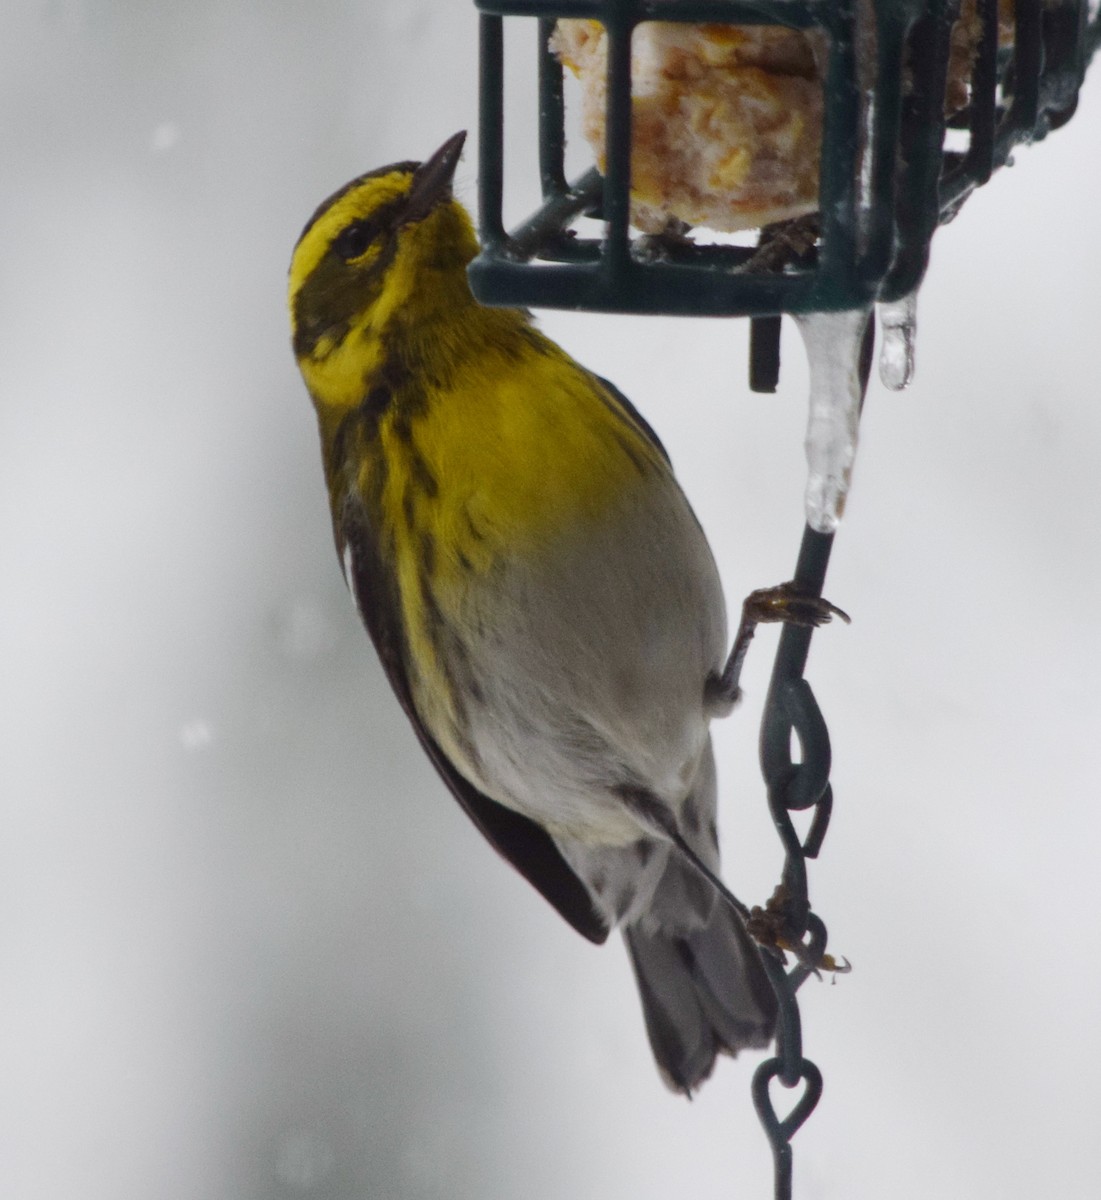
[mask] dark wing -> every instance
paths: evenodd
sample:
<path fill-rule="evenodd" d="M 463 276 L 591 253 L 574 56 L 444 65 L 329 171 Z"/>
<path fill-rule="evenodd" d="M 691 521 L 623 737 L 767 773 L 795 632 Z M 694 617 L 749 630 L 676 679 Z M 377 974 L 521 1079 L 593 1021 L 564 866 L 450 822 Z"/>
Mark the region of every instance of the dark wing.
<path fill-rule="evenodd" d="M 346 507 L 338 538 L 338 549 L 343 549 L 349 585 L 392 688 L 432 762 L 448 787 L 489 842 L 538 890 L 574 929 L 595 944 L 605 942 L 609 928 L 593 907 L 589 894 L 547 833 L 538 824 L 488 798 L 460 774 L 424 726 L 414 707 L 403 658 L 403 633 L 389 577 L 381 563 L 373 534 L 364 516 Z"/>
<path fill-rule="evenodd" d="M 669 455 L 654 430 L 634 405 L 614 384 L 600 376 L 594 376 L 597 380 L 612 396 L 624 410 L 629 419 L 637 426 L 639 430 L 663 457 L 667 463 L 671 463 Z"/>

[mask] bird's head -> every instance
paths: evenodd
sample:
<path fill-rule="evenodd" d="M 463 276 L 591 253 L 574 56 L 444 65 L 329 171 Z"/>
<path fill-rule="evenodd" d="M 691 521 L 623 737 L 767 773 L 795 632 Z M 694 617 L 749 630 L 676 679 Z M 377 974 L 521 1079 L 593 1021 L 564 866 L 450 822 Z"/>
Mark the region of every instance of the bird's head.
<path fill-rule="evenodd" d="M 289 303 L 295 354 L 304 370 L 309 362 L 319 367 L 331 357 L 342 357 L 348 340 L 382 333 L 396 316 L 414 325 L 443 304 L 453 302 L 455 294 L 468 298 L 464 269 L 478 248 L 470 217 L 452 197 L 452 181 L 466 134 L 455 134 L 424 162 L 400 162 L 376 169 L 351 181 L 326 200 L 311 217 L 296 245 L 289 273 Z M 366 353 L 361 345 L 353 353 Z"/>

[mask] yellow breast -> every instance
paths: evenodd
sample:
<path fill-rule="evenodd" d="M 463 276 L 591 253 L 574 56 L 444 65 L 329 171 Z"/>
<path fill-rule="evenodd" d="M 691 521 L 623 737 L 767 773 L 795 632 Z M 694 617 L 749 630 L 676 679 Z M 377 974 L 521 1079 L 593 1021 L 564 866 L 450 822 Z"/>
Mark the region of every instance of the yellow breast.
<path fill-rule="evenodd" d="M 418 555 L 427 536 L 433 544 L 435 585 L 443 592 L 471 573 L 485 574 L 499 558 L 537 553 L 558 536 L 583 535 L 586 524 L 600 519 L 653 471 L 666 472 L 666 463 L 612 397 L 589 375 L 549 342 L 545 352 L 527 354 L 520 368 L 498 355 L 483 357 L 460 372 L 449 390 L 426 394 L 405 412 L 398 406 L 379 422 L 380 450 L 387 472 L 381 500 L 399 557 Z"/>
<path fill-rule="evenodd" d="M 377 452 L 362 459 L 359 493 L 378 496 L 378 517 L 396 580 L 411 663 L 411 681 L 423 718 L 456 761 L 462 762 L 461 739 L 448 733 L 462 725 L 456 678 L 464 627 L 472 611 L 491 612 L 495 570 L 545 555 L 632 507 L 631 494 L 668 470 L 664 459 L 610 394 L 557 347 L 533 334 L 518 366 L 513 355 L 483 354 L 456 372 L 449 388 L 406 395 L 379 420 Z"/>

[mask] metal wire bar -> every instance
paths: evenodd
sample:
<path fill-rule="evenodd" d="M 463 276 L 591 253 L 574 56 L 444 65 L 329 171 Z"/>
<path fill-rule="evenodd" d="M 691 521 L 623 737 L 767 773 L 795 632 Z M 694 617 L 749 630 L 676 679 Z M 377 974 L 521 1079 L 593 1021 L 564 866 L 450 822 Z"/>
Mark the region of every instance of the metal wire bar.
<path fill-rule="evenodd" d="M 922 16 L 903 31 L 896 26 L 897 50 L 892 54 L 889 44 L 879 41 L 876 105 L 883 105 L 886 91 L 897 106 L 897 125 L 893 133 L 881 124 L 877 125 L 876 166 L 887 174 L 886 158 L 897 164 L 889 170 L 889 181 L 877 173 L 876 186 L 884 190 L 873 196 L 872 208 L 889 208 L 889 219 L 896 241 L 877 294 L 880 300 L 896 300 L 916 289 L 927 266 L 931 240 L 941 218 L 942 150 L 945 134 L 944 99 L 951 30 L 950 11 L 953 0 L 931 0 Z M 902 95 L 879 86 L 884 77 L 903 78 L 905 64 L 923 84 Z M 879 20 L 891 23 L 897 20 L 889 7 L 876 9 Z"/>
<path fill-rule="evenodd" d="M 780 364 L 780 342 L 781 320 L 779 315 L 752 318 L 750 330 L 750 386 L 753 391 L 761 393 L 774 393 L 778 387 Z"/>
<path fill-rule="evenodd" d="M 804 674 L 814 628 L 787 624 L 782 629 L 762 719 L 759 752 L 770 812 L 785 852 L 781 885 L 770 904 L 771 916 L 783 920 L 785 938 L 802 946 L 797 964 L 789 971 L 772 955 L 761 956 L 779 1003 L 776 1054 L 758 1067 L 751 1086 L 754 1104 L 773 1152 L 775 1200 L 791 1200 L 793 1167 L 792 1138 L 817 1105 L 822 1089 L 822 1076 L 817 1066 L 803 1054 L 801 1025 L 796 993 L 826 952 L 828 930 L 810 906 L 806 861 L 817 856 L 828 826 L 833 800 L 829 779 L 832 757 L 827 726 Z M 834 535 L 818 533 L 807 526 L 804 533 L 792 582 L 801 594 L 821 597 Z M 786 1118 L 778 1118 L 769 1087 L 775 1078 L 788 1090 L 802 1085 L 803 1091 Z M 874 327 L 870 320 L 862 344 L 860 371 L 861 390 L 866 390 L 872 358 Z M 791 821 L 791 811 L 815 810 L 809 832 L 802 840 Z M 791 747 L 793 732 L 800 746 L 799 762 L 793 761 Z M 754 910 L 768 927 L 769 914 Z"/>
<path fill-rule="evenodd" d="M 970 132 L 971 144 L 965 155 L 943 152 L 944 168 L 939 191 L 940 221 L 949 220 L 972 191 L 990 178 L 991 173 L 1008 163 L 1015 145 L 1040 140 L 1066 122 L 1074 113 L 1087 66 L 1101 39 L 1101 8 L 1090 17 L 1087 0 L 1066 0 L 1054 5 L 1035 0 L 1020 0 L 1016 3 L 1013 51 L 998 50 L 996 7 L 990 0 L 982 0 L 979 10 L 987 29 L 980 44 L 972 81 L 972 99 L 961 119 Z"/>

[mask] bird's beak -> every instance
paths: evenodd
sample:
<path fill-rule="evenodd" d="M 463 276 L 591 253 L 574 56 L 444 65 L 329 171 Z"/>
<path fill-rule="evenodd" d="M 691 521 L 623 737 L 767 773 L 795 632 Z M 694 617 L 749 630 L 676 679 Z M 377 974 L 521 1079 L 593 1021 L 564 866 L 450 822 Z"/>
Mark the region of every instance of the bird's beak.
<path fill-rule="evenodd" d="M 431 157 L 420 164 L 414 171 L 412 186 L 408 194 L 402 223 L 423 219 L 449 192 L 466 137 L 466 131 L 461 131 L 447 140 Z"/>

